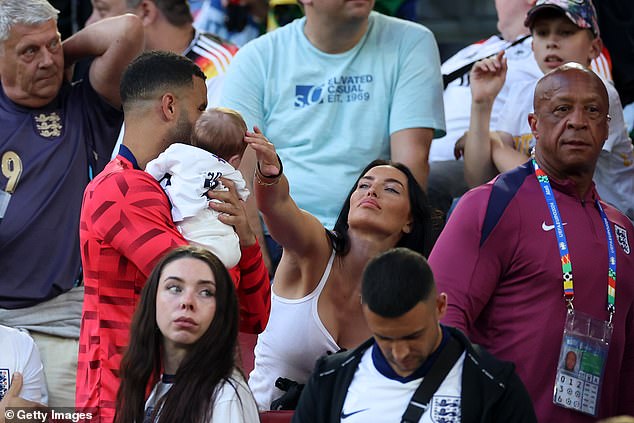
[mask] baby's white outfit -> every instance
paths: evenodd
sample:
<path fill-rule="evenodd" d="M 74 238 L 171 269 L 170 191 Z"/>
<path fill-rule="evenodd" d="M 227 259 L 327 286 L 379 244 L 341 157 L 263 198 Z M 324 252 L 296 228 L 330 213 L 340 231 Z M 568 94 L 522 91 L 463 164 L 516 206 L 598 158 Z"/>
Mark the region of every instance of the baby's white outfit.
<path fill-rule="evenodd" d="M 224 160 L 200 148 L 185 144 L 177 143 L 169 147 L 155 159 L 148 163 L 145 170 L 157 180 L 165 191 L 171 203 L 173 220 L 179 230 L 190 243 L 204 247 L 215 254 L 228 269 L 237 265 L 241 257 L 239 239 L 232 226 L 222 223 L 218 218 L 219 213 L 209 208 L 208 204 L 209 200 L 205 194 L 208 190 L 227 190 L 220 181 L 221 177 L 231 180 L 235 185 L 239 198 L 246 202 L 249 193 L 241 173 Z"/>

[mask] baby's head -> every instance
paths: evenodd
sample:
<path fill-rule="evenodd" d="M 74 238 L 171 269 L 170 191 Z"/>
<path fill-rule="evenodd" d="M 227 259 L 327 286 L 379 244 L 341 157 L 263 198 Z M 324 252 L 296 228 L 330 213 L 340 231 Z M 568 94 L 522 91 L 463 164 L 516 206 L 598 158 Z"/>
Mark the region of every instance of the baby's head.
<path fill-rule="evenodd" d="M 587 67 L 593 59 L 599 55 L 602 48 L 596 12 L 591 0 L 538 0 L 535 5 L 527 14 L 525 24 L 530 30 L 533 37 L 533 50 L 540 69 L 545 73 L 562 65 L 569 62 L 579 63 Z"/>
<path fill-rule="evenodd" d="M 237 111 L 228 108 L 218 107 L 204 111 L 195 124 L 191 141 L 192 145 L 212 153 L 226 161 L 236 169 L 239 165 L 247 144 L 243 141 L 247 130 L 247 126 L 242 117 Z"/>

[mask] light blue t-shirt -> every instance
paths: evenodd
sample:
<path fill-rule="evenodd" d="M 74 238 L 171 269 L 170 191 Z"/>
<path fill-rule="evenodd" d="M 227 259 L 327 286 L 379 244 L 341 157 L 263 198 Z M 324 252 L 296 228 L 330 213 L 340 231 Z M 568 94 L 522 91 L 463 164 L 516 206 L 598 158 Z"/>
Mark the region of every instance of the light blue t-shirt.
<path fill-rule="evenodd" d="M 433 34 L 421 25 L 371 12 L 367 33 L 352 50 L 339 54 L 327 54 L 314 47 L 304 35 L 305 17 L 250 42 L 241 49 L 233 60 L 226 77 L 221 103 L 242 113 L 250 129 L 256 124 L 275 146 L 284 166 L 284 171 L 290 183 L 291 194 L 298 206 L 314 215 L 328 228 L 333 227 L 346 196 L 363 168 L 375 158 L 390 158 L 390 134 L 406 128 L 434 128 L 436 137 L 444 135 L 445 129 L 439 54 Z"/>

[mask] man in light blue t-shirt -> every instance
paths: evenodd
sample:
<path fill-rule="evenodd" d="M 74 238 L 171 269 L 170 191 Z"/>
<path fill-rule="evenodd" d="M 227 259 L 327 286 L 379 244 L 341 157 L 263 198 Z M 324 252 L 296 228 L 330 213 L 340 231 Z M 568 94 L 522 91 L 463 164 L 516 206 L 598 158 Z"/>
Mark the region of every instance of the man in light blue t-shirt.
<path fill-rule="evenodd" d="M 238 52 L 227 74 L 221 100 L 221 105 L 238 110 L 244 117 L 249 128 L 257 125 L 275 146 L 283 164 L 294 201 L 302 208 L 314 215 L 329 229 L 333 227 L 346 196 L 359 173 L 372 159 L 381 158 L 402 162 L 409 167 L 421 185 L 425 188 L 428 171 L 428 155 L 432 137 L 444 135 L 445 129 L 439 54 L 433 34 L 423 26 L 372 12 L 374 0 L 334 3 L 323 0 L 302 0 L 307 16 L 250 42 Z M 240 167 L 249 180 L 254 170 L 255 156 L 249 147 Z M 250 216 L 257 218 L 253 201 Z"/>

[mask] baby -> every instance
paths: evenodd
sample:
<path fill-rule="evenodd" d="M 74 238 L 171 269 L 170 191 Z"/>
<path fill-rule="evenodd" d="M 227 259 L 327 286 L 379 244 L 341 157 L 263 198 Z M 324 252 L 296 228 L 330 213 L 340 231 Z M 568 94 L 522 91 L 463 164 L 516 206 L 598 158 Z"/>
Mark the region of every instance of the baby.
<path fill-rule="evenodd" d="M 215 254 L 228 269 L 237 265 L 241 257 L 239 239 L 233 228 L 221 222 L 218 218 L 218 213 L 207 206 L 209 200 L 206 196 L 207 190 L 227 190 L 220 181 L 221 177 L 232 181 L 240 198 L 244 201 L 248 198 L 249 193 L 241 173 L 236 169 L 239 165 L 246 146 L 244 139 L 247 127 L 241 115 L 236 111 L 225 108 L 214 108 L 205 111 L 197 121 L 192 134 L 191 144 L 176 143 L 169 147 L 155 159 L 147 164 L 146 171 L 158 181 L 168 196 L 172 206 L 172 218 L 177 227 L 189 242 L 206 248 Z"/>

